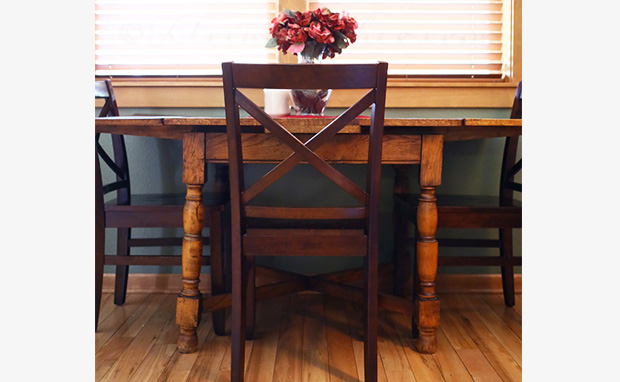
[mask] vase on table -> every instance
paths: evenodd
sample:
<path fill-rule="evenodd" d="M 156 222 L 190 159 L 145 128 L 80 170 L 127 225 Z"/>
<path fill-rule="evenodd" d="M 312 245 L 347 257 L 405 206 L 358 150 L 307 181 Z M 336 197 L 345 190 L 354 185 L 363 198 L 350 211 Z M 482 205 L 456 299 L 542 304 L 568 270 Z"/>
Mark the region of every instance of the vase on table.
<path fill-rule="evenodd" d="M 323 116 L 328 101 L 332 91 L 332 89 L 290 89 L 290 98 L 294 108 L 296 115 Z M 298 54 L 298 64 L 319 64 L 321 63 L 324 46 L 320 48 L 320 51 L 314 50 L 311 44 L 306 44 L 306 48 Z"/>

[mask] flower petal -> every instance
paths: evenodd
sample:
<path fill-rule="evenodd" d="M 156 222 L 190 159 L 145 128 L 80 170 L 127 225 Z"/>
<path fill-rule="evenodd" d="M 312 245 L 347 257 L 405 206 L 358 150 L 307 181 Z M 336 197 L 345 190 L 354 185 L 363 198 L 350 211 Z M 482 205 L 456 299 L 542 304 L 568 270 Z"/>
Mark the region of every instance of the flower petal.
<path fill-rule="evenodd" d="M 288 50 L 288 52 L 292 53 L 293 54 L 301 53 L 303 50 L 305 46 L 305 42 L 302 42 L 298 43 L 292 44 Z"/>

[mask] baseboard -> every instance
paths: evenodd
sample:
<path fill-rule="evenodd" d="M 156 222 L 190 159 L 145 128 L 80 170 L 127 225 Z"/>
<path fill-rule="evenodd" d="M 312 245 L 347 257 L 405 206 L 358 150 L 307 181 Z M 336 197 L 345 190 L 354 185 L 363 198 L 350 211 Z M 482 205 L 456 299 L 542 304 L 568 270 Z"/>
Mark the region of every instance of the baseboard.
<path fill-rule="evenodd" d="M 182 278 L 181 274 L 134 274 L 130 273 L 128 278 L 127 289 L 127 293 L 179 293 L 182 288 Z M 114 287 L 115 273 L 104 273 L 102 289 L 103 293 L 114 293 Z M 200 278 L 201 280 L 199 286 L 201 293 L 208 294 L 211 292 L 210 283 L 210 274 L 203 274 Z"/>
<path fill-rule="evenodd" d="M 501 276 L 498 274 L 437 274 L 437 293 L 501 293 L 502 289 Z M 181 282 L 182 278 L 180 274 L 130 274 L 128 280 L 128 293 L 179 293 L 181 289 Z M 105 273 L 103 281 L 103 293 L 112 293 L 114 290 L 114 279 L 115 275 L 112 273 Z M 201 281 L 199 287 L 202 294 L 210 294 L 210 274 L 205 274 L 201 276 Z M 515 274 L 515 289 L 516 293 L 521 293 L 522 289 L 522 274 Z M 260 280 L 256 280 L 258 284 L 262 284 Z"/>

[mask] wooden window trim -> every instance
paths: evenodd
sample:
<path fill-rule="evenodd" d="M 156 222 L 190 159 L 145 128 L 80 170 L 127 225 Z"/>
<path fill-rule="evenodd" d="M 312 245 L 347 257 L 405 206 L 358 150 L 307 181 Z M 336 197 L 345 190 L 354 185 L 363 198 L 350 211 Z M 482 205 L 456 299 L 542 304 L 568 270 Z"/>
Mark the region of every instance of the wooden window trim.
<path fill-rule="evenodd" d="M 511 81 L 498 82 L 481 80 L 463 81 L 433 80 L 420 80 L 401 78 L 390 78 L 388 81 L 387 108 L 508 108 L 512 103 L 517 82 Z M 208 78 L 114 78 L 113 82 L 118 102 L 122 107 L 143 108 L 218 108 L 224 107 L 222 84 L 221 78 L 212 77 Z M 351 99 L 359 96 L 355 90 L 341 90 L 332 94 L 329 103 L 329 107 L 349 107 Z M 247 91 L 248 95 L 262 106 L 262 91 Z"/>

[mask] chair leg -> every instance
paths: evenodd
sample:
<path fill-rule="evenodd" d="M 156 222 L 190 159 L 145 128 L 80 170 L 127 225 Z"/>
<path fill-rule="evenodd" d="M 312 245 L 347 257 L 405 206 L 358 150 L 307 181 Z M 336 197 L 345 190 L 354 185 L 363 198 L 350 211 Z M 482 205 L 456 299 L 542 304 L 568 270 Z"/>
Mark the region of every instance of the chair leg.
<path fill-rule="evenodd" d="M 95 248 L 95 330 L 97 330 L 99 317 L 102 293 L 102 288 L 104 264 L 105 238 L 105 229 L 103 219 L 103 211 L 96 211 Z"/>
<path fill-rule="evenodd" d="M 394 210 L 394 230 L 395 242 L 393 276 L 393 295 L 403 297 L 407 294 L 407 281 L 411 278 L 410 269 L 410 258 L 407 251 L 408 231 L 408 221 L 405 213 L 399 205 Z"/>
<path fill-rule="evenodd" d="M 210 239 L 209 237 L 210 247 L 211 289 L 213 295 L 223 294 L 225 290 L 224 279 L 222 245 L 222 215 L 219 209 L 214 208 L 210 211 L 209 218 Z M 225 309 L 212 311 L 213 326 L 215 334 L 221 336 L 225 334 Z"/>
<path fill-rule="evenodd" d="M 223 243 L 225 248 L 224 252 L 225 256 L 223 258 L 224 279 L 225 289 L 225 293 L 231 293 L 232 289 L 232 263 L 231 250 L 232 246 L 231 227 L 230 205 L 228 204 L 224 211 L 224 221 L 223 226 L 226 229 L 223 229 L 224 239 Z"/>
<path fill-rule="evenodd" d="M 102 290 L 105 249 L 105 220 L 104 203 L 99 155 L 95 149 L 95 330 L 97 330 L 100 310 Z"/>
<path fill-rule="evenodd" d="M 247 270 L 244 257 L 241 252 L 241 236 L 239 232 L 233 233 L 232 239 L 234 244 L 231 253 L 232 261 L 232 312 L 231 345 L 231 382 L 243 382 L 244 378 L 245 345 L 246 315 Z"/>
<path fill-rule="evenodd" d="M 114 302 L 117 305 L 123 305 L 125 301 L 127 287 L 129 266 L 125 265 L 116 265 L 115 289 Z M 129 256 L 130 254 L 129 240 L 131 235 L 131 228 L 119 228 L 117 231 L 117 256 Z"/>
<path fill-rule="evenodd" d="M 378 325 L 378 253 L 370 254 L 364 258 L 364 300 L 365 304 L 364 325 L 364 378 L 365 382 L 377 382 L 377 347 Z"/>
<path fill-rule="evenodd" d="M 417 264 L 417 245 L 414 245 L 412 260 L 413 264 L 413 298 L 414 306 L 417 306 L 416 299 L 420 290 L 420 283 Z M 414 318 L 418 317 L 416 313 L 412 318 L 412 338 L 418 338 L 419 334 L 418 328 Z M 417 228 L 416 226 L 416 234 L 415 232 L 416 244 L 418 240 Z"/>
<path fill-rule="evenodd" d="M 505 304 L 506 306 L 511 307 L 515 305 L 515 297 L 514 274 L 514 266 L 510 264 L 511 265 L 502 265 L 501 268 L 502 281 Z M 508 228 L 509 229 L 500 229 L 500 256 L 507 259 L 513 258 L 513 250 L 512 229 Z"/>
<path fill-rule="evenodd" d="M 246 291 L 246 340 L 253 340 L 255 331 L 255 273 L 256 267 L 255 258 L 252 256 L 246 258 L 248 270 L 247 275 L 248 279 Z"/>

